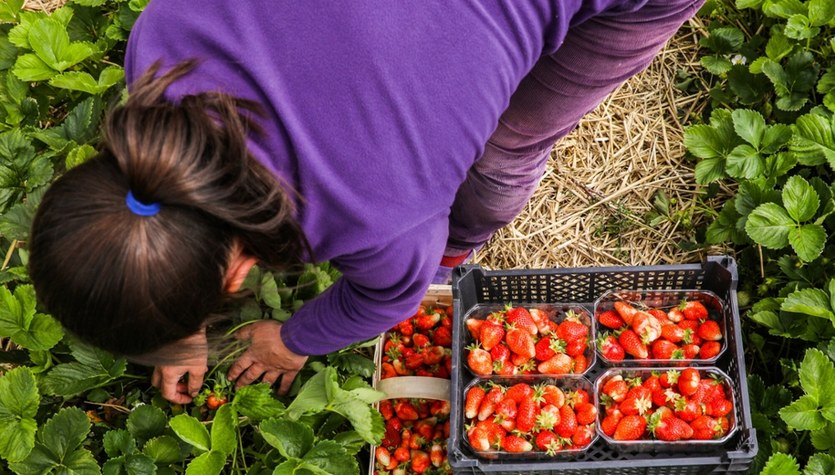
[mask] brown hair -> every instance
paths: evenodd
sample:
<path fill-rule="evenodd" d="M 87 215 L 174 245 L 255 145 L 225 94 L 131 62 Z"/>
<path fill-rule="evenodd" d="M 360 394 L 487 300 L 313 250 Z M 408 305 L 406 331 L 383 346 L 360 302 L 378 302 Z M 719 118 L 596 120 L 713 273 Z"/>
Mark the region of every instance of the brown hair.
<path fill-rule="evenodd" d="M 98 155 L 61 175 L 44 194 L 31 231 L 29 272 L 40 301 L 70 332 L 95 345 L 123 355 L 138 355 L 195 333 L 224 299 L 223 278 L 234 239 L 239 239 L 245 250 L 267 268 L 289 269 L 312 257 L 310 247 L 294 217 L 294 207 L 276 177 L 247 152 L 246 134 L 258 131 L 254 118 L 260 114 L 256 103 L 213 92 L 184 96 L 177 103 L 164 99 L 166 87 L 195 68 L 195 61 L 179 64 L 157 78 L 157 64 L 134 83 L 126 103 L 111 110 L 105 120 L 103 140 Z M 127 207 L 125 199 L 129 189 L 141 203 L 160 203 L 161 210 L 154 216 L 137 216 Z"/>

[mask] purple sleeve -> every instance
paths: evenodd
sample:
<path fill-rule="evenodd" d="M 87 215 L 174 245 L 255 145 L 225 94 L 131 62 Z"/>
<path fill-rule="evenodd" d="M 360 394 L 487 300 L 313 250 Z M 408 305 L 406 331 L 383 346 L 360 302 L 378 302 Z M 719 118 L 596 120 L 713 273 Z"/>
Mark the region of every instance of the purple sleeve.
<path fill-rule="evenodd" d="M 415 312 L 427 289 L 438 266 L 446 241 L 448 223 L 447 216 L 423 224 L 385 246 L 357 255 L 335 260 L 334 264 L 343 272 L 343 276 L 321 295 L 305 303 L 282 328 L 282 335 L 285 345 L 293 352 L 304 355 L 326 354 L 356 342 L 371 338 L 387 330 Z"/>

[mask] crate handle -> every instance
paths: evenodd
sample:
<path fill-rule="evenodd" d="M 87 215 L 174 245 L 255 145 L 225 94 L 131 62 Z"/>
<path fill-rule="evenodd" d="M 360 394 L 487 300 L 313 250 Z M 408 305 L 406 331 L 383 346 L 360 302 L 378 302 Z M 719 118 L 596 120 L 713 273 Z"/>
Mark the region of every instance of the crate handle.
<path fill-rule="evenodd" d="M 414 376 L 403 376 L 384 379 L 377 382 L 376 389 L 387 394 L 387 399 L 407 398 L 432 399 L 450 401 L 450 380 L 441 378 Z"/>

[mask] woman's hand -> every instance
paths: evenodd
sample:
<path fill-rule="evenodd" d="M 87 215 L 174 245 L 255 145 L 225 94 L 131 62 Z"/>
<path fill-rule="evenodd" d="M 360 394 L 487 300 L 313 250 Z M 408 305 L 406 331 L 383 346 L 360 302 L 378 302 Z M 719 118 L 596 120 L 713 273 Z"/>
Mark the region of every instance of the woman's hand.
<path fill-rule="evenodd" d="M 307 360 L 307 356 L 298 355 L 294 353 L 285 346 L 281 338 L 281 324 L 275 321 L 267 320 L 262 320 L 243 327 L 235 334 L 236 338 L 243 340 L 250 340 L 250 346 L 232 365 L 228 373 L 228 379 L 236 381 L 237 388 L 251 383 L 260 378 L 262 382 L 272 385 L 281 377 L 279 394 L 286 394 L 297 374 Z"/>
<path fill-rule="evenodd" d="M 153 386 L 159 388 L 163 397 L 172 403 L 185 404 L 192 401 L 193 396 L 197 395 L 203 383 L 203 378 L 208 370 L 207 362 L 208 350 L 205 328 L 195 334 L 176 342 L 177 347 L 173 349 L 175 358 L 170 358 L 179 363 L 175 365 L 168 365 L 156 366 L 153 372 L 151 382 Z"/>

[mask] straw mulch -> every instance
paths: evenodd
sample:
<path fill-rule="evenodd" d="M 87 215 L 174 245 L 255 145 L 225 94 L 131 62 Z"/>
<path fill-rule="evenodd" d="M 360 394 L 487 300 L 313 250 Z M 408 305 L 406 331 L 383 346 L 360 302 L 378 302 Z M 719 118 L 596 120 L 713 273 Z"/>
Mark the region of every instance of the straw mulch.
<path fill-rule="evenodd" d="M 51 12 L 59 8 L 65 4 L 68 0 L 25 0 L 23 7 L 24 10 L 39 11 Z"/>
<path fill-rule="evenodd" d="M 728 253 L 722 249 L 684 250 L 679 243 L 692 240 L 695 227 L 712 218 L 694 207 L 703 189 L 695 184 L 692 164 L 685 157 L 683 142 L 683 125 L 689 118 L 700 113 L 709 100 L 704 93 L 686 94 L 675 87 L 678 71 L 692 76 L 699 69 L 697 42 L 702 25 L 697 19 L 683 27 L 645 71 L 632 78 L 583 119 L 575 130 L 556 145 L 543 180 L 527 206 L 516 220 L 497 233 L 476 256 L 475 262 L 492 269 L 607 266 L 612 265 L 652 265 L 697 262 L 709 254 Z M 653 203 L 660 192 L 672 201 L 666 216 L 652 226 L 648 225 L 649 213 L 656 211 Z M 692 216 L 692 223 L 682 222 L 681 211 Z"/>

